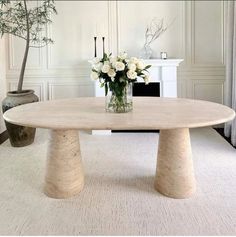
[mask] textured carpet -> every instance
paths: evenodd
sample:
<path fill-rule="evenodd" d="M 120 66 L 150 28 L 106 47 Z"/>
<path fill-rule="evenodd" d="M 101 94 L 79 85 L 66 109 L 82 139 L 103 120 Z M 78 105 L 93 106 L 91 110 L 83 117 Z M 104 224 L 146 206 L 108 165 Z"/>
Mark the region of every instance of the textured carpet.
<path fill-rule="evenodd" d="M 191 130 L 191 135 L 195 172 L 198 185 L 196 194 L 191 199 L 176 200 L 163 196 L 154 190 L 153 185 L 155 171 L 158 134 L 114 134 L 110 136 L 94 136 L 84 133 L 80 133 L 82 154 L 86 176 L 85 188 L 79 196 L 65 200 L 57 200 L 46 197 L 42 192 L 48 135 L 47 130 L 37 130 L 36 142 L 32 145 L 24 148 L 11 148 L 8 141 L 0 146 L 0 235 L 236 235 L 236 150 L 229 145 L 217 132 L 209 128 Z"/>

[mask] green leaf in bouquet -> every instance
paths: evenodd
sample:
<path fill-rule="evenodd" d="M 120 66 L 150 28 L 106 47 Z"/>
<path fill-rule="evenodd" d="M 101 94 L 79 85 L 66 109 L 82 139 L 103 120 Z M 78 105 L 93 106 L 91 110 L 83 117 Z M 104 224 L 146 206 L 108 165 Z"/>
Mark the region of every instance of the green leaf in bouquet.
<path fill-rule="evenodd" d="M 152 66 L 150 65 L 148 65 L 144 68 L 147 69 L 148 69 Z"/>
<path fill-rule="evenodd" d="M 122 77 L 118 80 L 121 82 L 125 82 L 125 78 L 123 77 Z"/>
<path fill-rule="evenodd" d="M 138 76 L 145 76 L 145 74 L 141 72 L 137 73 Z"/>

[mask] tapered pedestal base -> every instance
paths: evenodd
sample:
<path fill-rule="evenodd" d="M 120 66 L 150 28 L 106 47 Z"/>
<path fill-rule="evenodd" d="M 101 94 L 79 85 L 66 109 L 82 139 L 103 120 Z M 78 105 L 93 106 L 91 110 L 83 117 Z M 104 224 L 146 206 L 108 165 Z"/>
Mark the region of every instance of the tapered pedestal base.
<path fill-rule="evenodd" d="M 78 131 L 70 130 L 52 130 L 50 136 L 48 151 L 48 158 L 47 162 L 45 182 L 44 191 L 47 196 L 54 198 L 68 198 L 77 194 L 83 189 L 84 183 L 84 177 L 81 158 Z"/>
<path fill-rule="evenodd" d="M 179 129 L 161 130 L 160 133 L 158 153 L 157 163 L 157 167 L 155 181 L 155 186 L 156 190 L 168 197 L 177 198 L 188 198 L 194 193 L 196 189 L 196 185 L 194 175 L 192 160 L 191 146 L 190 142 L 189 129 L 184 127 L 183 129 Z"/>

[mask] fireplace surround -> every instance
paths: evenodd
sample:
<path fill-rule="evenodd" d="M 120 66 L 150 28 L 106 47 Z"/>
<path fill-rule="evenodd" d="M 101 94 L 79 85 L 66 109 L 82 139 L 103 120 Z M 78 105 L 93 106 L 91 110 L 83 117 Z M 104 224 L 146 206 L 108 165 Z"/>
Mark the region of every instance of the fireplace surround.
<path fill-rule="evenodd" d="M 135 84 L 133 94 L 135 96 L 149 96 L 172 97 L 177 97 L 177 68 L 184 59 L 150 59 L 148 60 L 143 60 L 145 64 L 152 66 L 148 69 L 150 73 L 150 82 L 148 86 L 142 85 L 144 84 L 142 79 L 140 77 Z M 101 88 L 98 82 L 95 82 L 94 87 L 94 91 L 95 97 L 101 97 L 105 96 L 104 92 L 104 88 Z M 111 130 L 93 130 L 91 134 L 111 134 Z"/>

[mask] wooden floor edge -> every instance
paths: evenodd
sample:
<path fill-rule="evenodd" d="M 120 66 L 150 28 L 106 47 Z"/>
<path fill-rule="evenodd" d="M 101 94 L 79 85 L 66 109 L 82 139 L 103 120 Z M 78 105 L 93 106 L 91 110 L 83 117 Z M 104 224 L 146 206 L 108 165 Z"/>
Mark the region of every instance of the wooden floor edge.
<path fill-rule="evenodd" d="M 234 145 L 231 143 L 231 138 L 230 137 L 226 137 L 224 134 L 224 128 L 214 128 L 218 134 L 220 134 L 230 145 L 236 149 L 236 146 L 232 146 Z"/>
<path fill-rule="evenodd" d="M 6 130 L 0 134 L 0 144 L 4 143 L 9 137 L 8 134 L 7 130 Z"/>

